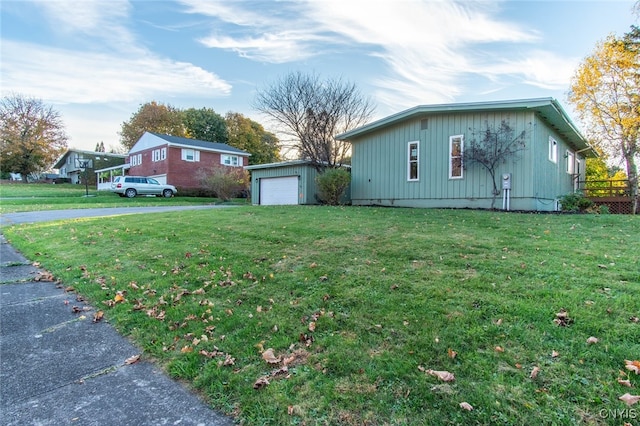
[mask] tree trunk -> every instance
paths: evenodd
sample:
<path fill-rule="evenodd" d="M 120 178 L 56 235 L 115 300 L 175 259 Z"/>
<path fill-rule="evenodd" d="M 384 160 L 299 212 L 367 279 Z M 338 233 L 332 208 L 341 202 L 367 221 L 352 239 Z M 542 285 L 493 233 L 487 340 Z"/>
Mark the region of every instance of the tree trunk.
<path fill-rule="evenodd" d="M 638 178 L 637 167 L 635 163 L 633 155 L 625 155 L 626 166 L 627 170 L 627 176 L 629 180 L 629 185 L 630 195 L 632 202 L 632 214 L 634 215 L 638 213 L 638 205 L 639 201 L 638 196 Z"/>
<path fill-rule="evenodd" d="M 495 209 L 495 204 L 497 197 L 497 195 L 501 192 L 499 191 L 498 190 L 497 185 L 495 177 L 495 172 L 489 170 L 492 180 L 493 187 L 492 190 L 492 195 L 491 210 Z"/>

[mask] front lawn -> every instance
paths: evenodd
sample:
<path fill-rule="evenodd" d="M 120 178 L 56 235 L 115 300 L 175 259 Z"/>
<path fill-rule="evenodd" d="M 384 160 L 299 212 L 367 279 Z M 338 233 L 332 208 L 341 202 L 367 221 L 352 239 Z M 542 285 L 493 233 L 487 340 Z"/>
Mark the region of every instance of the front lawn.
<path fill-rule="evenodd" d="M 63 286 L 84 296 L 124 334 L 135 340 L 142 350 L 142 357 L 160 362 L 172 377 L 191 383 L 216 407 L 250 425 L 296 424 L 357 425 L 415 424 L 436 425 L 523 425 L 622 424 L 640 416 L 639 404 L 628 406 L 618 397 L 639 394 L 640 377 L 624 362 L 640 360 L 640 218 L 631 216 L 527 214 L 482 211 L 290 206 L 286 207 L 249 207 L 127 216 L 25 225 L 2 229 L 8 240 L 61 281 Z M 70 310 L 76 297 L 69 292 Z"/>
<path fill-rule="evenodd" d="M 139 196 L 133 199 L 123 198 L 109 191 L 97 191 L 95 187 L 86 189 L 84 185 L 62 184 L 36 184 L 14 183 L 2 183 L 0 187 L 0 214 L 19 212 L 64 209 L 99 208 L 108 207 L 131 207 L 202 204 L 221 203 L 218 198 L 194 197 L 183 197 L 180 193 L 175 197 L 167 199 L 149 196 Z M 248 200 L 235 200 L 239 203 L 246 204 Z"/>

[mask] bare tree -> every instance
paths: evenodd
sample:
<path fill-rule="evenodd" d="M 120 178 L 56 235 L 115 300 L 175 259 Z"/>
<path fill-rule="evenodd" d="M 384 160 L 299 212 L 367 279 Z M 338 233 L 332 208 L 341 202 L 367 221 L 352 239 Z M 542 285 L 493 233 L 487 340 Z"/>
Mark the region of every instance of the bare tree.
<path fill-rule="evenodd" d="M 3 172 L 17 172 L 21 174 L 25 183 L 28 181 L 27 177 L 33 173 L 39 173 L 47 170 L 64 151 L 67 147 L 67 137 L 60 114 L 51 107 L 44 104 L 41 100 L 15 94 L 3 98 L 0 102 L 0 164 Z"/>
<path fill-rule="evenodd" d="M 330 79 L 322 82 L 316 74 L 304 74 L 300 72 L 293 72 L 286 75 L 262 91 L 258 92 L 254 105 L 257 110 L 271 117 L 276 123 L 280 132 L 292 139 L 292 147 L 297 151 L 300 158 L 312 161 L 318 170 L 337 167 L 343 164 L 350 154 L 350 146 L 347 142 L 335 140 L 335 135 L 363 125 L 369 120 L 375 108 L 370 100 L 362 95 L 355 84 L 338 79 Z"/>
<path fill-rule="evenodd" d="M 516 136 L 514 131 L 506 121 L 502 120 L 499 127 L 493 126 L 486 122 L 486 129 L 478 131 L 472 130 L 473 138 L 463 153 L 463 163 L 465 168 L 475 163 L 481 165 L 489 174 L 493 183 L 491 209 L 493 209 L 495 204 L 496 198 L 500 191 L 497 184 L 496 175 L 500 165 L 506 163 L 508 159 L 518 160 L 518 153 L 526 149 L 525 141 L 526 139 L 526 133 L 524 130 Z"/>

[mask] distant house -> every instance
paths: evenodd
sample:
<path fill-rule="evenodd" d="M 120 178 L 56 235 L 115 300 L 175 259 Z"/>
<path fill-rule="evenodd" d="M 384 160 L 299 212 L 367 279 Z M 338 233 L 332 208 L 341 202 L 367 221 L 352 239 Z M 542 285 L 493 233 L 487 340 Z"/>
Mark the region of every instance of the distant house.
<path fill-rule="evenodd" d="M 63 154 L 56 162 L 52 168 L 59 170 L 58 179 L 67 179 L 74 184 L 84 183 L 85 172 L 90 185 L 96 185 L 96 170 L 112 167 L 121 167 L 125 162 L 125 155 L 102 152 L 89 151 L 70 149 Z"/>
<path fill-rule="evenodd" d="M 251 202 L 255 205 L 300 205 L 320 204 L 319 190 L 316 181 L 318 173 L 312 162 L 305 160 L 294 160 L 281 162 L 248 166 L 244 168 L 251 172 Z M 343 201 L 348 203 L 348 198 Z"/>
<path fill-rule="evenodd" d="M 202 185 L 198 176 L 200 170 L 205 170 L 217 166 L 224 166 L 241 168 L 248 164 L 249 153 L 226 144 L 166 135 L 149 132 L 145 132 L 127 154 L 128 175 L 138 175 L 156 178 L 161 183 L 168 183 L 177 187 L 179 191 L 200 189 Z"/>
<path fill-rule="evenodd" d="M 558 201 L 560 196 L 575 191 L 579 180 L 584 180 L 585 157 L 597 156 L 558 102 L 551 98 L 491 102 L 417 106 L 339 135 L 336 139 L 350 141 L 352 148 L 352 165 L 351 199 L 353 205 L 370 205 L 445 208 L 490 208 L 493 188 L 489 174 L 478 164 L 461 164 L 464 150 L 476 133 L 490 126 L 499 127 L 504 120 L 517 135 L 524 130 L 526 148 L 518 154 L 517 160 L 509 159 L 498 167 L 498 175 L 510 189 L 503 189 L 498 198 L 502 205 L 514 210 L 537 211 L 553 211 L 559 208 Z"/>

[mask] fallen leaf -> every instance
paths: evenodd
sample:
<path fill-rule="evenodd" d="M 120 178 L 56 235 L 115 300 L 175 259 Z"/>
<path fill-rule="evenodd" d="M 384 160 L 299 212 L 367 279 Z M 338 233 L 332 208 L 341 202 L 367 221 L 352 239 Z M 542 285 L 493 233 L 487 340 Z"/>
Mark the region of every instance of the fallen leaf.
<path fill-rule="evenodd" d="M 120 291 L 115 295 L 114 300 L 116 303 L 123 302 L 125 299 L 123 294 Z"/>
<path fill-rule="evenodd" d="M 630 321 L 634 323 L 638 323 L 640 322 L 640 318 L 637 317 L 637 316 L 633 316 L 629 318 Z"/>
<path fill-rule="evenodd" d="M 567 326 L 573 323 L 573 319 L 569 318 L 567 311 L 565 309 L 561 309 L 556 315 L 556 319 L 555 317 L 554 322 L 555 323 L 559 326 Z"/>
<path fill-rule="evenodd" d="M 124 363 L 126 365 L 130 365 L 135 363 L 139 361 L 140 357 L 140 355 L 138 354 L 126 359 Z"/>
<path fill-rule="evenodd" d="M 287 411 L 290 416 L 294 415 L 294 406 L 290 406 L 292 405 L 288 406 L 288 410 Z"/>
<path fill-rule="evenodd" d="M 439 379 L 446 382 L 454 381 L 455 379 L 454 374 L 447 371 L 440 371 L 428 369 L 427 371 L 426 369 L 426 374 L 428 374 L 438 378 Z"/>
<path fill-rule="evenodd" d="M 586 342 L 589 344 L 589 345 L 598 343 L 599 340 L 595 337 L 592 336 L 588 338 Z"/>
<path fill-rule="evenodd" d="M 530 378 L 533 379 L 535 379 L 541 370 L 540 369 L 538 366 L 535 366 L 532 370 L 530 374 Z"/>
<path fill-rule="evenodd" d="M 264 376 L 257 379 L 253 386 L 254 389 L 258 390 L 269 385 L 268 377 Z"/>
<path fill-rule="evenodd" d="M 102 320 L 103 318 L 104 312 L 100 310 L 94 314 L 93 322 L 96 323 Z"/>
<path fill-rule="evenodd" d="M 447 350 L 449 358 L 453 359 L 457 356 L 457 352 L 452 350 L 451 348 L 447 348 L 449 349 Z"/>
<path fill-rule="evenodd" d="M 640 399 L 640 395 L 632 395 L 628 393 L 627 393 L 622 396 L 618 399 L 624 402 L 629 406 L 636 404 Z"/>
<path fill-rule="evenodd" d="M 188 353 L 193 352 L 193 348 L 188 345 L 181 348 L 181 353 Z"/>
<path fill-rule="evenodd" d="M 551 356 L 552 358 L 556 358 L 560 355 L 557 351 L 553 350 Z"/>
<path fill-rule="evenodd" d="M 633 387 L 630 381 L 631 380 L 627 380 L 619 379 L 617 380 L 620 385 L 627 387 Z"/>
<path fill-rule="evenodd" d="M 316 322 L 310 322 L 308 328 L 308 329 L 310 332 L 314 332 L 316 328 Z"/>
<path fill-rule="evenodd" d="M 636 360 L 632 361 L 629 360 L 625 360 L 625 367 L 627 370 L 635 372 L 636 374 L 640 374 L 640 361 Z"/>
<path fill-rule="evenodd" d="M 317 267 L 317 263 L 316 262 L 312 262 L 309 266 L 309 268 L 315 268 Z"/>
<path fill-rule="evenodd" d="M 502 324 L 503 320 L 501 317 L 500 319 L 498 319 L 495 323 L 495 325 L 500 326 Z"/>
<path fill-rule="evenodd" d="M 472 411 L 473 410 L 473 406 L 466 402 L 463 402 L 458 405 L 463 409 L 468 411 Z"/>
<path fill-rule="evenodd" d="M 49 272 L 47 271 L 43 271 L 45 272 L 38 272 L 38 273 L 35 278 L 34 276 L 34 281 L 42 281 L 51 282 L 55 281 L 55 279 L 53 275 Z"/>
<path fill-rule="evenodd" d="M 279 357 L 275 358 L 274 352 L 272 348 L 269 348 L 262 353 L 262 356 L 265 361 L 270 364 L 276 364 L 280 362 L 281 358 Z"/>
<path fill-rule="evenodd" d="M 500 353 L 504 352 L 504 348 L 503 348 L 500 346 L 496 346 L 495 349 L 496 352 L 500 352 Z"/>

